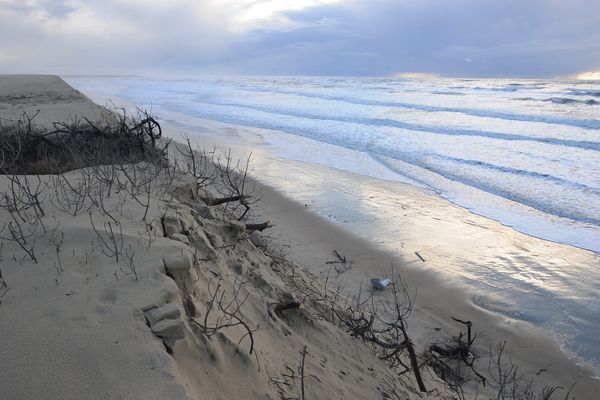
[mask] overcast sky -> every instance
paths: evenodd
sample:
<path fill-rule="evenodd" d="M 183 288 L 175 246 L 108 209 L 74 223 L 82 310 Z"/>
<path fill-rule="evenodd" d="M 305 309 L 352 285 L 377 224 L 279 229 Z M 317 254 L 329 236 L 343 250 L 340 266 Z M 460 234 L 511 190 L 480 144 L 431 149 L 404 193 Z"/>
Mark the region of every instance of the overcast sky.
<path fill-rule="evenodd" d="M 154 0 L 0 0 L 0 72 L 79 74 L 240 74 L 267 75 L 355 75 L 384 76 L 409 72 L 432 73 L 448 76 L 513 77 L 559 77 L 600 69 L 600 0 Z"/>

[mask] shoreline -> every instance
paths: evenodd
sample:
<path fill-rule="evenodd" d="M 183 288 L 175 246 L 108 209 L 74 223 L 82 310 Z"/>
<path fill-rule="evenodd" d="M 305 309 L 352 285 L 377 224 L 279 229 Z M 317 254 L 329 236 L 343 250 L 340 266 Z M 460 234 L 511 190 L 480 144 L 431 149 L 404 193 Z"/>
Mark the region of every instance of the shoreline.
<path fill-rule="evenodd" d="M 438 184 L 450 191 L 434 188 L 426 181 L 420 181 L 414 175 L 414 171 L 405 175 L 392 168 L 393 160 L 375 158 L 367 152 L 338 146 L 306 137 L 275 130 L 259 128 L 248 125 L 240 125 L 214 120 L 207 120 L 177 111 L 164 110 L 157 106 L 160 113 L 168 116 L 168 121 L 185 129 L 194 130 L 226 131 L 230 130 L 245 131 L 244 139 L 259 146 L 263 146 L 248 138 L 252 136 L 261 137 L 264 131 L 269 138 L 266 142 L 269 147 L 274 145 L 274 151 L 268 150 L 279 158 L 325 166 L 336 170 L 345 171 L 392 183 L 401 182 L 406 183 L 426 191 L 431 191 L 443 199 L 476 215 L 492 220 L 526 235 L 550 242 L 600 254 L 600 250 L 594 240 L 598 230 L 594 225 L 578 226 L 579 234 L 569 229 L 570 219 L 557 216 L 491 192 L 480 191 L 460 182 L 456 183 L 465 194 L 449 187 L 444 177 Z M 338 165 L 330 160 L 326 162 L 307 154 L 320 147 L 327 149 L 326 151 L 342 155 L 346 154 L 346 158 L 352 159 L 352 155 L 360 155 L 359 167 L 347 164 Z M 92 90 L 89 94 L 100 104 L 105 104 L 108 99 L 115 100 L 124 105 L 132 105 L 128 100 Z M 285 149 L 282 144 L 287 141 L 293 141 L 293 146 L 305 150 L 299 153 Z M 230 141 L 226 145 L 238 146 L 240 142 Z M 379 172 L 373 173 L 366 168 L 366 164 Z M 584 235 L 589 238 L 583 241 L 576 235 Z M 556 230 L 560 225 L 563 229 L 560 234 Z M 585 229 L 589 229 L 589 236 L 585 235 Z M 584 223 L 578 220 L 578 224 Z"/>
<path fill-rule="evenodd" d="M 437 204 L 444 204 L 450 209 L 457 210 L 461 216 L 473 216 L 473 219 L 494 227 L 494 234 L 508 235 L 509 240 L 523 238 L 525 242 L 540 244 L 545 247 L 567 253 L 572 250 L 584 259 L 599 258 L 598 254 L 590 250 L 580 249 L 570 245 L 549 241 L 522 233 L 499 222 L 474 213 L 445 199 L 432 191 L 401 182 L 392 183 L 410 189 L 411 195 L 419 199 L 430 198 Z M 292 204 L 301 208 L 302 216 L 297 217 L 294 221 L 306 219 L 309 215 L 319 229 L 308 228 L 315 231 L 329 229 L 337 235 L 343 234 L 348 242 L 365 241 L 364 237 L 359 236 L 343 223 L 334 222 L 311 207 L 305 207 L 300 203 L 307 203 L 291 197 L 289 188 L 273 187 L 273 176 L 265 181 L 265 171 L 260 171 L 258 179 L 261 183 L 269 188 L 269 195 L 279 199 L 264 207 L 259 205 L 266 220 L 273 215 L 272 209 L 281 209 L 276 203 L 288 204 L 282 209 L 289 210 Z M 508 318 L 497 310 L 487 310 L 471 302 L 470 296 L 467 301 L 482 314 L 490 314 L 499 321 L 504 319 L 518 325 L 528 325 L 524 330 L 536 331 L 535 335 L 541 334 L 551 341 L 554 348 L 574 366 L 587 370 L 592 377 L 597 374 L 598 368 L 587 363 L 577 364 L 575 356 L 567 350 L 560 349 L 560 343 L 549 335 L 549 330 L 532 325 L 526 321 Z M 283 165 L 296 167 L 296 172 L 290 176 L 297 177 L 308 173 L 308 171 L 320 170 L 319 175 L 345 175 L 356 181 L 368 181 L 379 180 L 383 185 L 390 182 L 324 166 L 301 161 L 281 159 L 279 164 L 267 168 L 272 172 Z M 198 128 L 187 127 L 186 133 L 199 144 L 209 144 L 210 148 L 215 142 L 227 147 L 237 147 L 229 140 L 224 141 L 221 137 L 211 136 L 213 132 L 198 136 Z M 332 248 L 326 252 L 322 250 L 320 258 L 311 257 L 307 258 L 302 254 L 314 254 L 315 248 L 300 247 L 304 250 L 295 251 L 291 256 L 291 260 L 303 260 L 304 264 L 319 264 L 324 267 L 323 262 L 327 257 L 331 258 Z M 362 247 L 366 251 L 384 255 L 389 259 L 398 259 L 399 255 L 395 253 L 390 247 L 367 240 Z M 297 224 L 289 223 L 294 228 L 284 229 L 280 235 L 282 239 L 294 236 L 295 240 L 288 240 L 282 243 L 291 248 L 303 239 L 294 235 L 294 231 L 299 228 Z M 409 262 L 400 262 L 401 268 L 423 269 L 421 262 L 414 255 Z M 464 291 L 465 287 L 457 282 L 444 289 L 455 292 Z M 429 266 L 425 274 L 430 277 L 443 271 Z M 265 164 L 272 163 L 275 157 L 267 157 Z M 306 232 L 304 237 L 310 237 L 312 233 Z M 255 160 L 261 157 L 255 152 Z M 281 227 L 276 224 L 275 231 Z M 317 268 L 316 272 L 324 272 Z M 275 181 L 281 183 L 281 179 Z M 461 218 L 459 222 L 464 222 Z"/>
<path fill-rule="evenodd" d="M 176 118 L 168 118 L 164 124 L 165 132 L 185 132 L 197 145 L 210 147 L 215 146 L 221 149 L 232 148 L 239 158 L 243 158 L 253 150 L 254 164 L 260 182 L 272 189 L 279 201 L 287 204 L 310 203 L 310 199 L 299 200 L 293 188 L 281 186 L 286 179 L 284 169 L 294 167 L 294 173 L 289 177 L 297 178 L 305 175 L 346 177 L 348 181 L 366 182 L 365 186 L 377 181 L 384 186 L 388 184 L 409 190 L 408 202 L 424 201 L 435 210 L 454 210 L 453 218 L 458 230 L 480 224 L 493 233 L 487 239 L 493 241 L 499 238 L 508 246 L 497 245 L 494 256 L 502 256 L 503 252 L 523 251 L 522 246 L 513 244 L 516 239 L 525 242 L 524 247 L 533 246 L 534 250 L 525 252 L 533 261 L 541 264 L 551 258 L 539 255 L 546 251 L 568 258 L 575 257 L 570 266 L 582 261 L 590 266 L 590 260 L 600 259 L 600 254 L 570 245 L 551 241 L 526 234 L 500 222 L 473 212 L 441 196 L 434 191 L 413 185 L 408 182 L 390 181 L 345 170 L 304 161 L 292 160 L 269 153 L 269 143 L 256 132 L 261 130 L 210 121 L 208 125 L 202 123 L 207 122 L 184 114 L 169 112 L 169 117 L 179 116 L 184 122 Z M 535 325 L 516 314 L 521 312 L 518 308 L 507 308 L 502 299 L 488 298 L 489 293 L 476 297 L 481 300 L 479 305 L 474 300 L 476 294 L 473 287 L 465 286 L 461 276 L 454 272 L 447 273 L 446 269 L 450 263 L 444 257 L 457 258 L 457 253 L 468 252 L 471 244 L 482 246 L 482 239 L 475 239 L 472 243 L 457 242 L 447 230 L 436 237 L 439 242 L 425 241 L 436 259 L 421 263 L 414 250 L 398 254 L 398 246 L 391 246 L 387 243 L 376 243 L 370 236 L 363 247 L 365 251 L 380 254 L 376 259 L 395 259 L 402 270 L 409 268 L 423 269 L 423 264 L 427 264 L 426 276 L 415 280 L 423 282 L 440 272 L 453 282 L 443 289 L 453 293 L 462 293 L 463 305 L 482 315 L 490 314 L 495 321 L 492 325 L 500 326 L 504 320 L 535 336 L 540 335 L 549 340 L 551 346 L 575 368 L 586 372 L 590 378 L 600 375 L 600 367 L 581 359 L 571 351 L 547 328 Z M 346 243 L 366 239 L 357 234 L 356 227 L 331 219 L 317 207 L 304 208 L 304 214 L 293 222 L 311 215 L 319 218 L 313 222 L 322 228 L 336 228 L 335 233 L 347 232 Z M 315 248 L 302 246 L 303 251 L 296 251 L 290 259 L 306 264 L 322 264 L 316 273 L 323 273 L 323 260 L 331 256 L 333 249 L 328 252 L 320 251 L 321 258 L 304 258 L 302 254 L 314 254 Z M 285 229 L 283 236 L 295 236 L 295 240 L 283 244 L 290 247 L 304 239 L 294 235 L 294 229 Z M 474 260 L 484 264 L 491 253 L 477 254 L 476 250 Z M 416 220 L 430 213 L 423 205 L 416 213 Z M 106 99 L 115 97 L 96 93 L 102 100 L 94 99 L 101 104 L 105 103 Z M 126 105 L 132 103 L 117 97 L 117 103 Z M 263 217 L 270 220 L 269 208 L 265 208 Z M 424 244 L 417 239 L 413 247 L 417 248 Z M 441 252 L 435 249 L 438 245 L 445 246 L 445 251 Z M 423 229 L 432 228 L 425 225 L 417 228 L 423 235 Z M 180 134 L 170 134 L 174 140 L 180 139 Z M 436 217 L 438 221 L 445 217 L 442 213 Z M 399 260 L 401 255 L 411 260 Z M 467 259 L 470 264 L 477 265 L 475 261 Z M 250 149 L 247 143 L 252 143 L 255 147 Z M 307 237 L 313 235 L 308 231 Z M 368 276 L 360 278 L 366 280 Z"/>
<path fill-rule="evenodd" d="M 431 266 L 424 268 L 420 260 L 413 255 L 407 262 L 406 257 L 409 252 L 402 255 L 385 246 L 359 236 L 342 223 L 336 223 L 312 209 L 303 205 L 303 201 L 290 197 L 289 188 L 273 187 L 272 181 L 262 179 L 265 175 L 259 172 L 258 180 L 267 188 L 268 195 L 263 199 L 265 204 L 259 206 L 263 219 L 273 219 L 275 226 L 272 231 L 277 233 L 277 242 L 289 251 L 291 259 L 299 264 L 316 266 L 307 270 L 324 276 L 327 267 L 322 261 L 331 258 L 335 246 L 329 245 L 327 249 L 319 248 L 318 241 L 309 239 L 317 232 L 328 231 L 329 235 L 318 235 L 324 243 L 337 236 L 345 238 L 340 241 L 332 241 L 348 248 L 361 248 L 366 253 L 374 253 L 372 257 L 363 257 L 362 262 L 371 262 L 375 261 L 381 265 L 389 266 L 389 261 L 395 260 L 400 269 L 419 282 L 426 282 L 437 274 L 446 272 Z M 540 347 L 560 355 L 546 358 L 569 369 L 573 368 L 587 375 L 590 385 L 600 387 L 600 383 L 596 379 L 600 369 L 580 359 L 573 353 L 563 347 L 559 340 L 553 337 L 548 329 L 536 326 L 524 320 L 510 318 L 502 314 L 500 310 L 491 310 L 474 303 L 472 297 L 465 292 L 468 288 L 457 281 L 440 286 L 444 297 L 461 293 L 456 301 L 464 303 L 460 307 L 465 307 L 487 321 L 483 324 L 492 331 L 508 323 L 506 335 L 492 334 L 501 341 L 510 336 L 516 338 L 523 333 L 528 339 L 514 340 L 520 342 L 517 348 L 526 348 L 525 342 L 536 343 L 542 338 Z M 437 204 L 446 203 L 450 209 L 458 210 L 462 216 L 472 216 L 476 220 L 492 226 L 502 235 L 508 235 L 510 240 L 524 238 L 525 242 L 540 244 L 544 247 L 567 253 L 572 251 L 585 259 L 599 258 L 598 254 L 590 250 L 582 249 L 566 244 L 553 242 L 522 233 L 507 225 L 472 212 L 440 196 L 432 191 L 402 182 L 392 182 L 410 189 L 411 195 L 419 199 L 430 198 Z M 293 165 L 303 174 L 310 170 L 320 170 L 322 175 L 346 175 L 357 181 L 379 180 L 383 184 L 391 182 L 301 161 L 282 159 L 280 164 Z M 188 127 L 186 130 L 190 137 L 200 143 L 212 145 L 217 142 L 230 147 L 232 143 L 213 136 L 209 132 L 197 137 L 198 129 Z M 448 330 L 452 329 L 447 322 L 440 322 L 439 310 L 444 308 L 439 305 L 430 309 L 429 319 L 436 320 Z M 314 224 L 302 234 L 298 234 L 298 221 L 308 219 Z M 285 213 L 291 209 L 296 209 L 299 214 L 283 223 L 277 224 L 277 219 L 286 220 Z M 364 281 L 371 277 L 371 270 L 361 270 L 365 274 L 358 278 L 347 278 L 353 282 Z M 539 372 L 544 367 L 538 369 L 532 368 L 530 372 Z M 378 272 L 385 273 L 385 268 L 379 268 Z M 420 294 L 425 290 L 417 287 Z M 286 212 L 272 212 L 281 209 Z M 268 196 L 277 200 L 267 200 Z M 546 350 L 538 354 L 548 354 Z M 266 163 L 273 162 L 272 157 Z M 287 204 L 283 208 L 280 204 Z"/>
<path fill-rule="evenodd" d="M 354 150 L 355 154 L 365 153 L 393 173 L 402 175 L 401 181 L 412 180 L 440 192 L 446 199 L 530 235 L 600 252 L 600 228 L 596 223 L 593 188 L 589 193 L 570 193 L 582 189 L 577 182 L 595 187 L 593 175 L 597 153 L 583 152 L 574 162 L 568 146 L 564 157 L 551 138 L 595 140 L 579 128 L 560 129 L 561 125 L 547 124 L 539 121 L 515 122 L 508 117 L 505 126 L 485 117 L 472 116 L 458 109 L 456 113 L 443 114 L 404 110 L 402 104 L 397 107 L 367 106 L 379 88 L 366 81 L 365 94 L 356 96 L 361 99 L 355 106 L 345 88 L 348 83 L 340 84 L 340 97 L 331 97 L 330 87 L 335 87 L 337 80 L 324 81 L 323 96 L 317 88 L 313 94 L 310 84 L 301 80 L 286 88 L 268 80 L 225 79 L 221 82 L 200 78 L 182 84 L 176 80 L 107 80 L 91 79 L 73 79 L 72 83 L 84 89 L 122 95 L 174 119 L 207 118 L 209 123 L 233 124 L 241 130 L 264 131 L 279 156 L 331 166 L 345 162 L 341 169 L 350 170 L 356 164 L 351 154 L 346 160 L 334 160 L 324 154 L 337 154 L 336 149 Z M 531 143 L 500 140 L 487 136 L 488 130 L 514 134 L 523 138 L 544 136 L 547 127 L 549 143 Z M 451 100 L 434 96 L 431 101 L 406 94 L 415 91 L 412 83 L 405 92 L 398 88 L 397 96 L 420 105 L 445 104 Z M 562 116 L 570 109 L 560 106 L 540 109 L 541 116 Z M 506 99 L 507 103 L 494 103 L 493 110 L 520 106 Z M 476 129 L 465 137 L 463 151 L 461 135 L 463 124 Z M 390 118 L 369 120 L 368 115 L 379 113 Z M 482 99 L 501 102 L 502 98 L 485 94 Z M 424 124 L 432 130 L 419 126 L 412 132 L 410 122 Z M 426 92 L 436 85 L 424 82 L 422 90 Z M 496 161 L 490 160 L 496 150 L 503 156 Z M 513 165 L 516 170 L 504 170 L 502 165 Z M 435 115 L 435 122 L 426 120 L 428 115 Z M 277 103 L 269 103 L 287 91 Z M 549 192 L 541 191 L 547 182 Z M 389 151 L 381 144 L 389 142 Z M 389 127 L 389 140 L 384 132 Z M 256 97 L 256 103 L 250 98 L 246 94 Z M 410 112 L 404 119 L 402 112 Z M 528 151 L 519 151 L 521 145 Z M 475 89 L 474 98 L 480 95 Z M 407 122 L 407 129 L 400 129 Z M 416 150 L 415 143 L 422 143 Z"/>

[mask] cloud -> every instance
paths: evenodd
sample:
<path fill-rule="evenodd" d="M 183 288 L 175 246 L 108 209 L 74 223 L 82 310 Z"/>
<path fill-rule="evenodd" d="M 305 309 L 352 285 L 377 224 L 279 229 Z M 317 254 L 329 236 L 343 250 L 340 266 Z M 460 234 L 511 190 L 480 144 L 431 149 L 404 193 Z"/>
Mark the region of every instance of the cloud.
<path fill-rule="evenodd" d="M 460 76 L 547 76 L 572 75 L 585 70 L 600 69 L 600 3 L 596 0 L 459 0 L 448 1 L 432 0 L 167 0 L 150 2 L 141 0 L 0 0 L 0 47 L 4 56 L 0 60 L 0 71 L 72 73 L 207 73 L 349 75 L 389 75 L 401 72 L 416 72 Z"/>
<path fill-rule="evenodd" d="M 451 2 L 428 0 L 415 1 L 401 0 L 373 0 L 369 1 L 356 1 L 341 5 L 313 8 L 298 12 L 286 13 L 291 20 L 302 23 L 303 27 L 290 32 L 261 32 L 259 38 L 242 43 L 236 50 L 256 74 L 264 68 L 273 73 L 301 73 L 304 69 L 319 74 L 348 73 L 362 75 L 386 75 L 399 71 L 434 73 L 463 76 L 546 76 L 567 75 L 577 71 L 600 67 L 600 24 L 596 23 L 600 11 L 600 2 L 591 0 L 575 0 L 567 2 L 555 0 L 533 0 L 526 2 L 514 0 L 455 0 Z M 364 53 L 379 54 L 376 60 L 351 55 Z M 329 26 L 322 26 L 321 21 L 325 19 L 337 22 Z"/>
<path fill-rule="evenodd" d="M 63 2 L 59 1 L 28 2 L 20 6 L 6 2 L 0 3 L 0 47 L 15 56 L 9 67 L 30 72 L 48 71 L 53 72 L 104 73 L 150 71 L 163 63 L 168 66 L 174 60 L 179 60 L 182 64 L 209 59 L 227 46 L 227 18 L 218 7 L 189 0 L 182 0 L 170 2 L 143 2 L 139 0 L 92 0 Z"/>
<path fill-rule="evenodd" d="M 596 80 L 600 81 L 600 71 L 587 71 L 577 75 L 575 78 L 579 80 L 587 80 L 591 81 L 592 80 Z"/>

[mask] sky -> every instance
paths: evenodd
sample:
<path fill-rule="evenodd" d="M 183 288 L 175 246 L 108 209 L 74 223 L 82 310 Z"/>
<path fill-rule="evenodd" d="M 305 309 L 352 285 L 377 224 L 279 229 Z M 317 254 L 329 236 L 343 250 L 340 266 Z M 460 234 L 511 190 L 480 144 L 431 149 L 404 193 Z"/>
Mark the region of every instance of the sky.
<path fill-rule="evenodd" d="M 390 76 L 411 73 L 469 77 L 515 77 L 548 78 L 572 76 L 588 71 L 600 71 L 600 0 L 154 0 L 0 0 L 0 72 L 22 73 L 93 74 L 165 74 L 329 75 Z"/>

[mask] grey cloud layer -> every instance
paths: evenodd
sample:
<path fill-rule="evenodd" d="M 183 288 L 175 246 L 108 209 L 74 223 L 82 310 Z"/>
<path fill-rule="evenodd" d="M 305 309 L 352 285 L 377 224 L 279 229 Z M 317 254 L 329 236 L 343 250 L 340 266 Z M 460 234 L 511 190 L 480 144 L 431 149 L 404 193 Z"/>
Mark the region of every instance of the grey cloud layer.
<path fill-rule="evenodd" d="M 285 13 L 287 24 L 257 26 L 250 30 L 235 31 L 230 13 L 239 12 L 239 6 L 209 4 L 191 9 L 192 1 L 167 2 L 164 7 L 148 7 L 112 0 L 79 2 L 49 0 L 32 2 L 0 0 L 0 71 L 79 73 L 170 73 L 217 72 L 261 74 L 387 75 L 397 72 L 416 71 L 458 76 L 553 76 L 573 74 L 585 70 L 600 69 L 600 0 L 354 0 Z M 77 26 L 76 15 L 83 23 L 97 24 L 88 29 Z M 74 28 L 62 29 L 59 21 L 66 21 Z M 86 15 L 96 16 L 87 22 Z"/>

